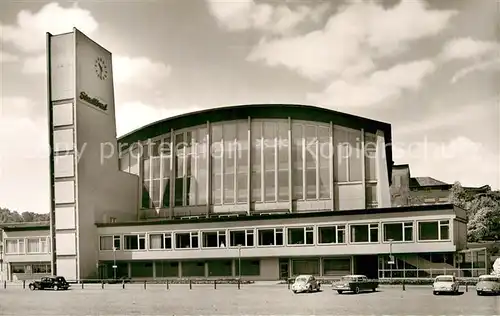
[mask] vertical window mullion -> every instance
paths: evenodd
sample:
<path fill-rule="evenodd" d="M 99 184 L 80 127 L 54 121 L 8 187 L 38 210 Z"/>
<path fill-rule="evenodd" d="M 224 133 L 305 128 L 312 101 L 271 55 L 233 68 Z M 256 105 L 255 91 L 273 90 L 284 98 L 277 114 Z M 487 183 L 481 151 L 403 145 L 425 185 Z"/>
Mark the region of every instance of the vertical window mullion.
<path fill-rule="evenodd" d="M 274 201 L 278 201 L 279 199 L 279 188 L 278 184 L 279 160 L 278 154 L 279 152 L 278 148 L 279 146 L 278 141 L 278 137 L 279 133 L 278 124 L 275 124 L 275 128 L 274 133 L 275 131 L 274 144 L 274 180 L 275 184 L 274 186 L 275 188 Z"/>
<path fill-rule="evenodd" d="M 307 196 L 306 195 L 307 191 L 306 184 L 306 147 L 305 130 L 306 130 L 304 125 L 300 125 L 301 127 L 302 135 L 301 143 L 302 141 L 302 149 L 301 147 L 302 155 L 302 182 L 303 200 L 307 200 Z"/>
<path fill-rule="evenodd" d="M 235 138 L 232 142 L 231 151 L 233 154 L 233 198 L 233 204 L 238 204 L 238 171 L 239 167 L 238 162 L 239 162 L 238 139 L 239 131 L 238 127 L 241 125 L 235 124 L 236 134 Z"/>
<path fill-rule="evenodd" d="M 264 153 L 264 149 L 265 145 L 264 140 L 264 125 L 263 121 L 260 125 L 259 123 L 261 137 L 260 138 L 260 143 L 261 145 L 259 149 L 260 158 L 261 164 L 260 162 L 260 166 L 261 184 L 260 182 L 261 190 L 261 202 L 265 202 L 265 184 L 266 186 L 265 179 L 265 170 Z"/>
<path fill-rule="evenodd" d="M 316 199 L 320 199 L 320 163 L 319 140 L 318 133 L 319 135 L 319 130 L 318 126 L 315 126 L 316 135 L 315 140 L 315 152 L 316 158 L 315 156 L 316 170 Z"/>
<path fill-rule="evenodd" d="M 224 136 L 222 136 L 222 138 L 220 142 L 221 154 L 221 158 L 219 162 L 220 164 L 220 168 L 221 172 L 220 177 L 220 184 L 221 182 L 220 189 L 220 195 L 221 205 L 225 205 L 224 196 L 224 192 L 225 188 L 224 184 L 225 176 L 225 168 L 224 170 L 225 165 L 224 162 L 226 154 L 225 151 L 225 141 Z M 224 134 L 224 128 L 225 127 L 221 126 L 222 131 L 222 135 L 225 135 Z"/>

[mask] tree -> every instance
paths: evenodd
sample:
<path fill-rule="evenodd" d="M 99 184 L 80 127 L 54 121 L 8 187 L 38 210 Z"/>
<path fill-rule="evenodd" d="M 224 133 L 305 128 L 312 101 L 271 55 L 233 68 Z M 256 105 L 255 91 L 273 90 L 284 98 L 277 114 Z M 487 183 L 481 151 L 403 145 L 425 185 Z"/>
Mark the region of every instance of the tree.
<path fill-rule="evenodd" d="M 0 207 L 0 223 L 6 223 L 27 222 L 31 222 L 48 221 L 50 217 L 48 213 L 42 214 L 31 212 L 24 212 L 20 214 L 16 211 L 12 211 L 9 209 Z"/>
<path fill-rule="evenodd" d="M 453 186 L 450 193 L 450 200 L 453 204 L 466 210 L 468 221 L 468 240 L 473 242 L 483 240 L 496 240 L 500 239 L 500 191 L 488 191 L 485 193 L 477 193 L 462 187 L 458 181 Z"/>

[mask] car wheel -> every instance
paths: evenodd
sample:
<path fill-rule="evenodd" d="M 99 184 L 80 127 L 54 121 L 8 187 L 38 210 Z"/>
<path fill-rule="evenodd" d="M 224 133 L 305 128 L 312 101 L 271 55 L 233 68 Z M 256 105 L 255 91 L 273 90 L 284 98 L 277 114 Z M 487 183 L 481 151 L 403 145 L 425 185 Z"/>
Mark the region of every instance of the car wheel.
<path fill-rule="evenodd" d="M 376 288 L 372 288 L 372 291 L 375 292 L 376 290 Z"/>
<path fill-rule="evenodd" d="M 308 288 L 308 292 L 311 293 L 312 292 L 312 288 L 311 284 Z"/>
<path fill-rule="evenodd" d="M 438 292 L 437 291 L 433 291 L 434 296 L 435 295 L 438 295 Z"/>
<path fill-rule="evenodd" d="M 53 289 L 56 291 L 60 290 L 59 289 L 57 285 L 54 285 Z"/>
<path fill-rule="evenodd" d="M 337 290 L 338 294 L 343 294 L 343 291 L 341 290 Z"/>
<path fill-rule="evenodd" d="M 480 296 L 483 294 L 481 291 L 477 291 L 477 295 Z"/>
<path fill-rule="evenodd" d="M 360 290 L 359 287 L 356 287 L 354 291 L 355 294 L 359 294 Z"/>
<path fill-rule="evenodd" d="M 30 284 L 29 287 L 30 290 L 34 291 L 35 290 L 35 286 L 32 284 Z"/>
<path fill-rule="evenodd" d="M 295 294 L 298 292 L 295 290 L 291 291 Z"/>

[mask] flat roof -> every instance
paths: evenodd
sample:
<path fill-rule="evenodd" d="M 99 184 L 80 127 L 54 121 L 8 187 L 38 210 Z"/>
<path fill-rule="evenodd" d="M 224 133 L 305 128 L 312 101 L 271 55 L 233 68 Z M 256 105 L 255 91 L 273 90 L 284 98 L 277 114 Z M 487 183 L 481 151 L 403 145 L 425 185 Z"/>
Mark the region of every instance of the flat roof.
<path fill-rule="evenodd" d="M 42 222 L 28 222 L 6 223 L 1 223 L 0 225 L 0 229 L 6 231 L 16 231 L 37 230 L 45 230 L 50 229 L 50 224 L 47 220 Z"/>
<path fill-rule="evenodd" d="M 405 213 L 429 211 L 450 210 L 458 210 L 457 215 L 461 218 L 460 209 L 452 204 L 436 204 L 434 205 L 426 205 L 384 208 L 362 209 L 338 211 L 303 212 L 295 213 L 260 215 L 240 215 L 237 217 L 205 217 L 185 219 L 158 219 L 134 221 L 110 223 L 96 223 L 96 227 L 114 227 L 133 226 L 154 225 L 158 225 L 200 223 L 221 222 L 254 221 L 272 219 L 310 218 L 323 217 L 331 217 L 351 215 L 371 215 L 393 213 Z"/>
<path fill-rule="evenodd" d="M 184 114 L 157 121 L 137 129 L 118 138 L 118 142 L 125 147 L 127 147 L 139 141 L 143 141 L 168 133 L 173 129 L 175 130 L 202 125 L 208 122 L 216 122 L 248 119 L 249 117 L 259 119 L 272 118 L 279 119 L 283 119 L 287 118 L 328 123 L 331 122 L 336 125 L 358 129 L 363 129 L 367 132 L 374 133 L 378 130 L 384 131 L 388 175 L 389 183 L 392 181 L 392 140 L 391 125 L 387 123 L 319 107 L 309 105 L 289 104 L 246 104 L 213 108 Z"/>

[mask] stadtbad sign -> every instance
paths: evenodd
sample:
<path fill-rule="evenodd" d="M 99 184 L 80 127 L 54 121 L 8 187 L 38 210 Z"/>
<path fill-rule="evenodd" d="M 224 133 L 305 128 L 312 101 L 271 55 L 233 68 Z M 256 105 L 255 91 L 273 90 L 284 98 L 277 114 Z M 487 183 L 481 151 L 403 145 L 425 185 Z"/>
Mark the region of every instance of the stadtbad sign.
<path fill-rule="evenodd" d="M 98 108 L 103 111 L 106 111 L 108 107 L 108 104 L 101 102 L 98 98 L 89 96 L 86 92 L 82 91 L 81 93 L 80 91 L 79 99 L 88 103 Z"/>

